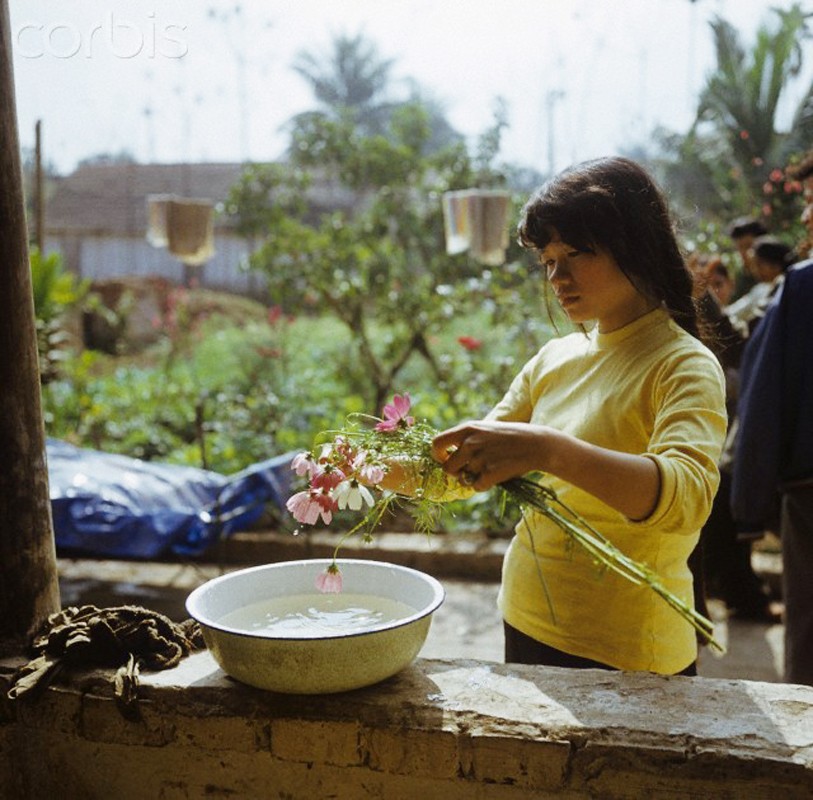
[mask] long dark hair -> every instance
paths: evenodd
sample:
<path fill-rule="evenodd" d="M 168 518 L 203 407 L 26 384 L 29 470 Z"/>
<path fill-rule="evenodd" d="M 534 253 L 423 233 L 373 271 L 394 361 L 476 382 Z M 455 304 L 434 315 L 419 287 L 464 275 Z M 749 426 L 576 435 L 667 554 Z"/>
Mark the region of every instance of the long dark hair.
<path fill-rule="evenodd" d="M 524 247 L 542 250 L 550 241 L 554 228 L 563 242 L 581 251 L 594 251 L 598 246 L 609 251 L 622 271 L 639 292 L 652 301 L 664 305 L 674 320 L 689 333 L 700 339 L 698 318 L 692 294 L 692 277 L 681 254 L 665 198 L 649 174 L 637 162 L 621 157 L 608 157 L 588 161 L 569 168 L 544 184 L 525 204 L 518 227 L 518 241 Z"/>

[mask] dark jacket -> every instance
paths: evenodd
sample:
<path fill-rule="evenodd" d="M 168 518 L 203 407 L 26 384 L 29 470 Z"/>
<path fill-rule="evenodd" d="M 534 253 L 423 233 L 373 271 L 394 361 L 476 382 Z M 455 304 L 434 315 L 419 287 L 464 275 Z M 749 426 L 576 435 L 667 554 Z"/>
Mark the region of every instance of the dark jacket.
<path fill-rule="evenodd" d="M 763 530 L 777 515 L 777 493 L 799 484 L 813 482 L 813 259 L 789 268 L 782 286 L 746 345 L 741 366 L 737 438 L 732 477 L 732 509 L 740 531 Z"/>

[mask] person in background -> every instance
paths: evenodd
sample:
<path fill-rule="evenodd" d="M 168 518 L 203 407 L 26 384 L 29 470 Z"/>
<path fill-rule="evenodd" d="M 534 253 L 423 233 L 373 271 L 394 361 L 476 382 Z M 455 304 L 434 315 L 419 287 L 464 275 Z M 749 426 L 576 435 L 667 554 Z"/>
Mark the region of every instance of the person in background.
<path fill-rule="evenodd" d="M 726 313 L 726 301 L 719 296 L 728 297 L 733 287 L 728 271 L 719 257 L 696 253 L 692 253 L 686 261 L 693 278 L 693 295 L 699 319 L 705 328 L 707 344 L 717 357 L 726 375 L 727 397 L 727 408 L 730 416 L 734 410 L 736 402 L 736 376 L 744 344 L 744 338 L 740 330 L 734 327 Z M 729 397 L 733 397 L 733 403 L 729 402 Z"/>
<path fill-rule="evenodd" d="M 742 217 L 735 220 L 729 228 L 729 235 L 739 256 L 740 267 L 735 277 L 734 300 L 738 300 L 749 292 L 757 282 L 753 269 L 751 251 L 754 240 L 758 237 L 768 233 L 767 228 L 757 219 L 746 217 Z"/>
<path fill-rule="evenodd" d="M 790 267 L 773 301 L 752 334 L 743 356 L 738 414 L 738 432 L 734 454 L 732 484 L 732 511 L 739 529 L 747 533 L 774 527 L 778 517 L 783 561 L 782 589 L 785 607 L 785 682 L 813 685 L 813 468 L 813 286 L 813 258 Z"/>
<path fill-rule="evenodd" d="M 730 304 L 732 298 L 734 293 L 734 282 L 731 277 L 729 271 L 720 258 L 715 258 L 707 264 L 705 276 L 708 290 L 712 293 L 721 307 L 725 307 Z"/>
<path fill-rule="evenodd" d="M 772 527 L 778 521 L 783 561 L 782 588 L 785 607 L 784 680 L 813 686 L 813 582 L 810 578 L 813 565 L 813 389 L 813 259 L 808 251 L 808 259 L 790 267 L 745 349 L 741 372 L 741 391 L 738 407 L 739 430 L 734 453 L 732 485 L 732 512 L 740 529 L 746 533 Z M 801 218 L 810 234 L 813 230 L 813 149 L 787 174 L 803 182 L 805 204 Z"/>
<path fill-rule="evenodd" d="M 783 620 L 783 605 L 772 597 L 767 586 L 758 576 L 752 566 L 753 543 L 764 536 L 766 529 L 747 531 L 739 530 L 731 510 L 732 473 L 739 431 L 737 414 L 741 361 L 747 339 L 762 319 L 795 256 L 791 247 L 771 235 L 762 235 L 753 240 L 749 254 L 751 270 L 758 282 L 744 298 L 726 309 L 727 316 L 742 334 L 739 347 L 729 351 L 730 358 L 735 352 L 736 363 L 724 362 L 727 381 L 727 406 L 729 414 L 729 436 L 719 464 L 721 476 L 720 485 L 710 517 L 702 536 L 707 585 L 710 595 L 722 597 L 733 618 L 776 624 Z"/>
<path fill-rule="evenodd" d="M 549 341 L 523 368 L 501 400 L 484 420 L 463 423 L 440 433 L 433 442 L 433 455 L 459 483 L 484 491 L 512 477 L 542 473 L 543 483 L 630 557 L 650 565 L 672 591 L 692 606 L 695 588 L 689 564 L 718 484 L 717 464 L 726 429 L 724 377 L 716 357 L 699 339 L 692 278 L 679 249 L 665 199 L 646 171 L 628 158 L 602 158 L 572 167 L 546 183 L 525 205 L 518 229 L 520 243 L 537 254 L 545 283 L 578 331 Z M 525 510 L 506 554 L 498 603 L 504 619 L 506 661 L 578 668 L 644 670 L 662 674 L 696 674 L 697 642 L 694 630 L 655 594 L 610 572 L 599 575 L 589 554 L 568 551 L 559 528 L 545 516 Z"/>
<path fill-rule="evenodd" d="M 777 282 L 787 268 L 795 259 L 795 255 L 790 247 L 774 237 L 766 235 L 753 238 L 749 252 L 749 268 L 756 282 L 747 293 L 727 306 L 726 313 L 732 323 L 736 327 L 747 337 L 756 323 L 761 318 L 777 287 Z"/>
<path fill-rule="evenodd" d="M 754 272 L 759 282 L 768 284 L 772 287 L 768 297 L 775 293 L 783 278 L 788 267 L 797 260 L 794 250 L 788 245 L 773 236 L 766 235 L 757 238 L 754 242 L 752 247 Z"/>
<path fill-rule="evenodd" d="M 781 622 L 781 606 L 771 600 L 767 587 L 754 570 L 751 558 L 752 540 L 740 538 L 730 507 L 730 491 L 731 477 L 729 465 L 724 458 L 720 462 L 720 485 L 714 498 L 710 515 L 701 532 L 700 545 L 706 595 L 722 600 L 733 618 L 772 623 Z M 731 281 L 727 270 L 719 257 L 699 255 L 695 253 L 687 260 L 695 279 L 695 299 L 700 317 L 707 329 L 710 347 L 717 357 L 724 372 L 726 381 L 726 405 L 729 421 L 733 420 L 736 408 L 739 367 L 746 339 L 742 332 L 735 328 L 726 314 L 724 307 Z M 712 290 L 712 280 L 717 277 L 723 277 L 716 285 L 722 289 L 723 300 Z"/>

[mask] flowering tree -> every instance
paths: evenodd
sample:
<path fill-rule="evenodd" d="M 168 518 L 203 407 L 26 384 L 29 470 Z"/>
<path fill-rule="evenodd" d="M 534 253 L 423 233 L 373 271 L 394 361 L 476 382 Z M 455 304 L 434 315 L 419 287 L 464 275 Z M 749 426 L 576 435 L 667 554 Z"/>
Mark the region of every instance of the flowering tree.
<path fill-rule="evenodd" d="M 792 228 L 798 215 L 797 197 L 800 187 L 785 176 L 784 169 L 794 155 L 806 149 L 813 135 L 813 85 L 804 92 L 787 130 L 781 130 L 777 111 L 801 71 L 805 44 L 810 39 L 809 16 L 797 2 L 788 9 L 771 9 L 772 17 L 760 27 L 750 49 L 744 45 L 738 32 L 730 23 L 719 17 L 710 22 L 718 66 L 709 76 L 700 96 L 695 123 L 686 135 L 663 135 L 663 145 L 676 157 L 665 167 L 669 184 L 685 193 L 687 209 L 693 206 L 718 213 L 726 222 L 739 215 L 763 216 L 776 234 Z"/>
<path fill-rule="evenodd" d="M 273 301 L 293 310 L 332 314 L 346 326 L 354 345 L 341 364 L 334 365 L 360 394 L 366 406 L 380 407 L 410 360 L 416 356 L 427 363 L 437 385 L 450 384 L 450 361 L 434 351 L 433 334 L 483 300 L 482 293 L 468 291 L 465 282 L 491 276 L 465 255 L 448 256 L 445 250 L 441 197 L 449 189 L 502 186 L 505 177 L 490 165 L 498 148 L 502 120 L 485 137 L 477 159 L 471 159 L 461 143 L 427 154 L 431 131 L 426 110 L 420 103 L 402 105 L 391 114 L 386 135 L 367 135 L 347 119 L 315 115 L 299 119 L 293 135 L 290 164 L 252 165 L 232 194 L 229 210 L 236 214 L 245 233 L 264 236 L 252 260 L 253 267 L 264 271 Z M 523 278 L 509 268 L 504 275 L 521 282 Z M 483 147 L 490 147 L 490 158 L 483 153 Z"/>

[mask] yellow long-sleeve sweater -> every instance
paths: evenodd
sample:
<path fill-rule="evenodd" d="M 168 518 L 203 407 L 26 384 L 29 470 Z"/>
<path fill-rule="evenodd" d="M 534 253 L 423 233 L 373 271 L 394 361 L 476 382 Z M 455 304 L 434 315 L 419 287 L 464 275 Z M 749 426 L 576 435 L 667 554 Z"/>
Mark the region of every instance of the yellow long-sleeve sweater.
<path fill-rule="evenodd" d="M 658 309 L 612 333 L 575 333 L 549 342 L 522 370 L 489 418 L 549 425 L 598 446 L 652 458 L 660 470 L 661 486 L 658 504 L 648 519 L 633 522 L 589 494 L 548 475 L 543 482 L 630 557 L 653 568 L 670 591 L 692 604 L 692 575 L 686 563 L 709 512 L 719 479 L 716 465 L 725 436 L 726 422 L 724 379 L 717 361 L 709 350 L 674 323 L 665 311 Z M 686 668 L 697 656 L 695 630 L 651 590 L 609 572 L 601 572 L 580 547 L 568 547 L 563 532 L 542 515 L 528 511 L 518 525 L 504 562 L 499 605 L 506 622 L 524 633 L 555 648 L 619 668 L 670 674 Z M 539 572 L 548 586 L 555 619 L 551 617 Z"/>

